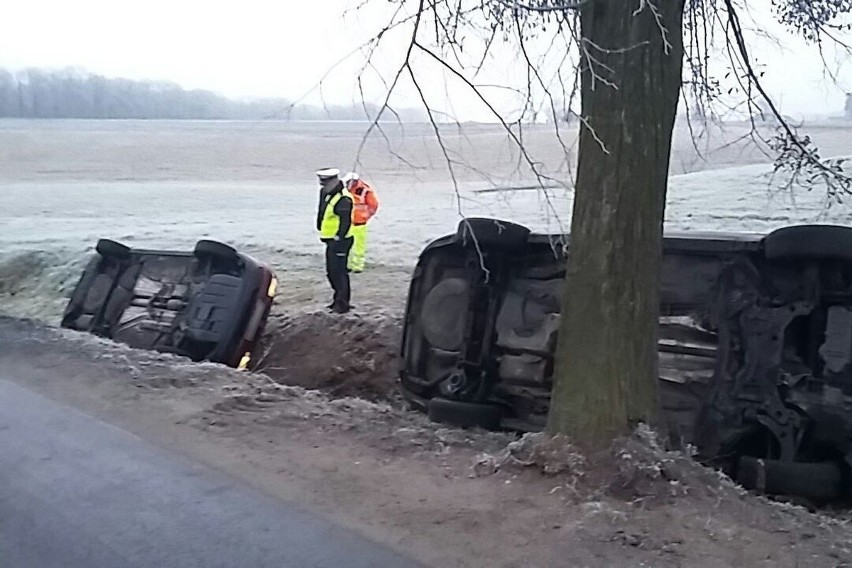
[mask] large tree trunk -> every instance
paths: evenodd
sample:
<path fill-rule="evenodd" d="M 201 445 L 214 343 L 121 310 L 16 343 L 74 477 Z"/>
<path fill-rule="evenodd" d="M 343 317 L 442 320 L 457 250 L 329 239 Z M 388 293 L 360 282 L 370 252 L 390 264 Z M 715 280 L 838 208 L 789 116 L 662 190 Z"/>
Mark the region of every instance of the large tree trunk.
<path fill-rule="evenodd" d="M 657 410 L 657 345 L 659 305 L 659 278 L 663 224 L 672 133 L 679 97 L 683 53 L 682 36 L 683 0 L 635 0 L 590 0 L 581 10 L 582 45 L 591 57 L 582 75 L 582 115 L 588 122 L 580 128 L 579 155 L 565 295 L 556 361 L 555 382 L 548 427 L 551 434 L 562 433 L 590 449 L 604 447 L 638 421 L 653 421 Z"/>

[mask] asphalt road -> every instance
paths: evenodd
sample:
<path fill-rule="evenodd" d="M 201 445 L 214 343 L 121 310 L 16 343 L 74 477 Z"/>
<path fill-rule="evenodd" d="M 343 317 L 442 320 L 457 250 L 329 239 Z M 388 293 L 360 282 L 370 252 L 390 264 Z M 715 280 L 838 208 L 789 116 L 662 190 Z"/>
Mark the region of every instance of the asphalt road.
<path fill-rule="evenodd" d="M 38 395 L 4 379 L 0 371 L 0 568 L 11 568 L 258 567 L 295 568 L 413 567 L 417 564 L 381 546 L 287 504 L 264 495 L 223 474 L 160 450 L 131 434 Z"/>

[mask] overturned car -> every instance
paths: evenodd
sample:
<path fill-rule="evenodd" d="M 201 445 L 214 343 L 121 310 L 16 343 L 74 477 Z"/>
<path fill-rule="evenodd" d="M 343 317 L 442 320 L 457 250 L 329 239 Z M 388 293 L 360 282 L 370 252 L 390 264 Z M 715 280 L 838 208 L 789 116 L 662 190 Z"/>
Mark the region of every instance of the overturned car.
<path fill-rule="evenodd" d="M 666 235 L 662 265 L 659 346 L 662 426 L 673 446 L 694 445 L 702 462 L 720 467 L 745 486 L 769 493 L 799 495 L 828 500 L 849 494 L 852 441 L 852 228 L 824 225 L 788 226 L 765 236 L 737 234 Z M 434 241 L 422 252 L 410 286 L 402 348 L 401 380 L 405 395 L 434 419 L 457 424 L 530 431 L 544 428 L 548 411 L 565 267 L 565 236 L 533 234 L 524 227 L 490 219 L 469 219 L 461 223 L 457 233 Z"/>
<path fill-rule="evenodd" d="M 65 310 L 61 323 L 62 327 L 89 332 L 121 342 L 133 347 L 177 354 L 196 360 L 207 360 L 241 368 L 250 367 L 252 353 L 261 337 L 277 287 L 277 279 L 269 267 L 221 243 L 203 240 L 198 242 L 193 251 L 184 252 L 132 249 L 120 243 L 104 239 L 97 243 L 96 252 L 85 269 Z"/>

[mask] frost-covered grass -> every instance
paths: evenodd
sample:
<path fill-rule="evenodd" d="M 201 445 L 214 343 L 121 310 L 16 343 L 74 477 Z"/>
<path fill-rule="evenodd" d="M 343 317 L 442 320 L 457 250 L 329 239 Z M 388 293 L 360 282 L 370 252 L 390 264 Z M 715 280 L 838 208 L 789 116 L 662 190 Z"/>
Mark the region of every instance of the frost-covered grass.
<path fill-rule="evenodd" d="M 144 248 L 190 249 L 199 238 L 223 240 L 273 265 L 286 282 L 295 273 L 320 267 L 322 250 L 314 231 L 316 199 L 312 163 L 340 163 L 355 150 L 361 132 L 350 124 L 343 133 L 330 126 L 210 123 L 193 125 L 80 122 L 0 122 L 0 147 L 16 151 L 0 152 L 0 312 L 55 320 L 94 243 L 103 236 Z M 425 244 L 456 229 L 460 210 L 467 216 L 493 216 L 525 224 L 537 231 L 557 233 L 568 230 L 572 198 L 566 189 L 478 192 L 491 187 L 531 186 L 534 182 L 519 175 L 516 162 L 497 129 L 480 125 L 449 138 L 465 161 L 479 167 L 491 180 L 464 169 L 457 196 L 427 130 L 417 127 L 393 135 L 415 169 L 390 156 L 384 144 L 369 144 L 363 157 L 365 174 L 378 188 L 383 207 L 370 228 L 370 256 L 373 263 L 402 268 L 411 267 Z M 825 189 L 780 193 L 769 185 L 769 165 L 729 166 L 768 159 L 758 152 L 721 144 L 738 132 L 722 135 L 715 150 L 710 140 L 701 141 L 704 161 L 698 159 L 691 144 L 679 130 L 672 165 L 672 171 L 706 170 L 671 177 L 666 227 L 670 230 L 767 232 L 787 224 L 820 221 L 849 224 L 852 213 L 845 205 L 826 209 Z M 816 136 L 828 155 L 852 154 L 852 128 L 823 128 Z M 546 162 L 557 179 L 570 180 L 568 171 L 555 172 L 559 152 L 542 128 L 530 132 L 529 145 Z"/>

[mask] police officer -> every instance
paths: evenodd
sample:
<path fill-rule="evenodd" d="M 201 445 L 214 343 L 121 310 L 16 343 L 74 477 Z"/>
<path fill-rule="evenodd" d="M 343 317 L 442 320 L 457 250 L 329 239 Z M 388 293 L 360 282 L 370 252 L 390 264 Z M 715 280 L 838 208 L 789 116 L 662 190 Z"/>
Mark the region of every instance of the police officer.
<path fill-rule="evenodd" d="M 326 243 L 326 271 L 329 282 L 334 292 L 333 301 L 328 307 L 336 313 L 347 313 L 350 309 L 350 282 L 347 265 L 349 253 L 353 245 L 352 230 L 353 198 L 340 179 L 340 170 L 333 168 L 326 168 L 317 171 L 320 188 L 320 195 L 316 226 L 322 242 Z"/>

